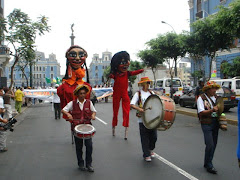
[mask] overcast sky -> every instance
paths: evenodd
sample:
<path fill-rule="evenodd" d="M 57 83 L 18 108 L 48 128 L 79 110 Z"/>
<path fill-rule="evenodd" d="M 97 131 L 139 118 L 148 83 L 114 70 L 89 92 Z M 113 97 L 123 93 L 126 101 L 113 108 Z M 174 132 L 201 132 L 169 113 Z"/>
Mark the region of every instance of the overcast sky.
<path fill-rule="evenodd" d="M 102 52 L 107 50 L 113 53 L 123 50 L 129 51 L 132 60 L 136 60 L 138 51 L 145 48 L 145 43 L 159 34 L 165 33 L 173 29 L 169 26 L 160 22 L 165 21 L 173 26 L 173 27 L 178 34 L 184 30 L 189 30 L 189 11 L 188 0 L 66 0 L 5 0 L 5 17 L 12 12 L 14 8 L 17 8 L 28 14 L 33 21 L 42 14 L 49 18 L 49 24 L 51 27 L 51 31 L 43 36 L 37 37 L 36 42 L 37 50 L 45 53 L 46 58 L 47 56 L 52 53 L 56 54 L 57 58 L 61 65 L 61 74 L 65 73 L 65 66 L 66 60 L 64 56 L 67 49 L 70 47 L 71 43 L 69 36 L 71 35 L 71 24 L 74 23 L 75 44 L 82 46 L 88 53 L 87 64 L 89 65 L 92 60 L 92 55 L 96 53 L 100 54 L 100 58 Z"/>

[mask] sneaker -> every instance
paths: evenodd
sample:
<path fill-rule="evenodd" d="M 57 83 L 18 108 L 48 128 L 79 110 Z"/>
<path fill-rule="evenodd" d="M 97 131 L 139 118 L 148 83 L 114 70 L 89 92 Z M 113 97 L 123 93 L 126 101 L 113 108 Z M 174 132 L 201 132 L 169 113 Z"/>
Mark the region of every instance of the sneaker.
<path fill-rule="evenodd" d="M 153 152 L 151 152 L 151 158 L 155 158 L 155 153 Z"/>
<path fill-rule="evenodd" d="M 89 165 L 85 168 L 90 172 L 94 172 L 94 168 L 91 166 Z"/>
<path fill-rule="evenodd" d="M 145 157 L 145 161 L 147 162 L 151 162 L 151 157 L 149 156 L 150 157 Z"/>

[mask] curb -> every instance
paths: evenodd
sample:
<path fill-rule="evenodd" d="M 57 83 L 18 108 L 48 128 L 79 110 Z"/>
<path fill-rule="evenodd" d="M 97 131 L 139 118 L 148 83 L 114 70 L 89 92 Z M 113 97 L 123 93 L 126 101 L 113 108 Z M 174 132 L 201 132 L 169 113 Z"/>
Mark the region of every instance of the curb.
<path fill-rule="evenodd" d="M 177 109 L 176 112 L 177 113 L 186 115 L 194 117 L 198 117 L 196 113 L 188 111 L 184 111 L 184 110 Z M 227 123 L 235 126 L 238 126 L 238 121 L 236 120 L 231 119 L 227 119 Z"/>

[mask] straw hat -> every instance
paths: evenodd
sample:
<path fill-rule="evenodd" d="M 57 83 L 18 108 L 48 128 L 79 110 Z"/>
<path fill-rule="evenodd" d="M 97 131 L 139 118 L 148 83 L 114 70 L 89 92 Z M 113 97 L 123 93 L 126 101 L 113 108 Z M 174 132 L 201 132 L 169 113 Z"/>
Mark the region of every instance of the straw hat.
<path fill-rule="evenodd" d="M 82 84 L 81 84 L 77 86 L 74 91 L 73 94 L 77 96 L 78 91 L 82 88 L 85 87 L 87 88 L 87 92 L 85 93 L 89 93 L 90 89 L 88 85 Z"/>
<path fill-rule="evenodd" d="M 140 81 L 138 82 L 138 86 L 139 86 L 144 83 L 149 82 L 152 84 L 152 80 L 151 80 L 147 77 L 142 77 Z"/>
<path fill-rule="evenodd" d="M 214 88 L 219 89 L 220 87 L 220 85 L 213 81 L 209 81 L 206 83 L 205 84 L 202 90 L 204 91 L 202 92 L 205 92 L 209 89 Z"/>

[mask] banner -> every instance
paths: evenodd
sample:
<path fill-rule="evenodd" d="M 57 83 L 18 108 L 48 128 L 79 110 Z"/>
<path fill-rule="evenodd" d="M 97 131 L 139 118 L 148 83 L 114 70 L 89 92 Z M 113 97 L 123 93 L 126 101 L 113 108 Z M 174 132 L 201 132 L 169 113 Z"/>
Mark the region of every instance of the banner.
<path fill-rule="evenodd" d="M 57 89 L 33 89 L 35 90 L 24 89 L 24 93 L 25 97 L 32 98 L 40 99 L 42 100 L 46 100 L 52 102 L 53 98 L 53 95 L 57 93 Z M 93 89 L 95 92 L 97 99 L 105 98 L 106 97 L 112 95 L 113 91 L 113 89 L 111 88 L 93 88 Z"/>

